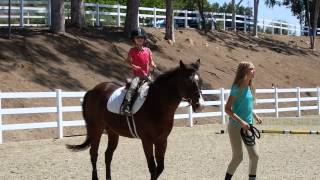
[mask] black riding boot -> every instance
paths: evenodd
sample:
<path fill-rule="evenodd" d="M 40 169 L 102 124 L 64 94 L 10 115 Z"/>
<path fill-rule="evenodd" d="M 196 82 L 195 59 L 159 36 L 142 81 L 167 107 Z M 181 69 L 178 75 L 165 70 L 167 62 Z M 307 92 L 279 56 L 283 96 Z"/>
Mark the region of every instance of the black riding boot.
<path fill-rule="evenodd" d="M 122 115 L 128 116 L 132 115 L 131 114 L 130 102 L 126 99 L 125 99 L 122 105 L 121 110 Z"/>
<path fill-rule="evenodd" d="M 132 107 L 135 100 L 137 96 L 137 88 L 139 84 L 140 80 L 140 78 L 138 77 L 136 77 L 132 79 L 130 86 L 128 89 L 123 102 L 121 112 L 123 115 L 128 116 L 132 115 Z"/>
<path fill-rule="evenodd" d="M 249 180 L 256 180 L 256 175 L 249 175 Z"/>
<path fill-rule="evenodd" d="M 231 180 L 232 179 L 232 175 L 228 173 L 226 173 L 225 178 L 225 180 Z"/>

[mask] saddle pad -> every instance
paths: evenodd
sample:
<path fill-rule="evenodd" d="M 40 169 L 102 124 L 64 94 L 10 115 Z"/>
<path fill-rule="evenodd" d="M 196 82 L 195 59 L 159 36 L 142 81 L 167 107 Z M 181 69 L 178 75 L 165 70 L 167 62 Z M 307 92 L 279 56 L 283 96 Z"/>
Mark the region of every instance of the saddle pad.
<path fill-rule="evenodd" d="M 118 114 L 120 114 L 120 108 L 125 96 L 127 89 L 126 91 L 125 87 L 120 87 L 113 92 L 109 99 L 107 103 L 107 109 L 111 112 Z M 138 92 L 139 94 L 137 98 L 132 107 L 132 114 L 134 114 L 140 109 L 144 102 L 147 96 L 149 88 L 148 83 L 144 83 L 139 89 Z"/>

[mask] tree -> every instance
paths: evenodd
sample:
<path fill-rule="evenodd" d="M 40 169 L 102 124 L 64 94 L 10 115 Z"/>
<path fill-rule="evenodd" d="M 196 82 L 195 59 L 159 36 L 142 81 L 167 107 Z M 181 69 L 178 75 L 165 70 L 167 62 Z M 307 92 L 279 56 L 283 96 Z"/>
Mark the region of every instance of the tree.
<path fill-rule="evenodd" d="M 172 42 L 175 42 L 174 35 L 174 25 L 173 20 L 174 22 L 173 15 L 173 4 L 172 0 L 166 0 L 166 24 L 165 39 L 170 40 L 172 40 Z"/>
<path fill-rule="evenodd" d="M 240 0 L 236 6 L 235 4 L 235 0 L 232 0 L 232 9 L 233 7 L 232 16 L 232 27 L 234 30 L 235 32 L 236 30 L 236 13 L 243 14 L 244 13 L 239 13 L 238 10 L 239 8 L 240 10 L 240 4 L 241 4 L 243 0 Z"/>
<path fill-rule="evenodd" d="M 58 34 L 59 33 L 64 33 L 65 31 L 65 24 L 64 7 L 64 0 L 51 0 L 51 25 L 50 30 L 54 33 Z"/>
<path fill-rule="evenodd" d="M 126 17 L 125 22 L 125 26 L 124 30 L 125 34 L 129 37 L 132 30 L 137 28 L 138 26 L 138 22 L 139 4 L 139 0 L 128 0 L 127 2 Z"/>
<path fill-rule="evenodd" d="M 253 36 L 258 37 L 258 31 L 257 33 L 258 29 L 257 27 L 258 19 L 258 14 L 259 0 L 254 0 L 254 21 L 253 32 Z"/>
<path fill-rule="evenodd" d="M 315 45 L 317 29 L 318 20 L 320 7 L 320 0 L 313 0 L 314 9 L 313 18 L 313 24 L 312 31 L 313 29 L 312 38 L 311 45 L 311 49 L 315 49 Z"/>
<path fill-rule="evenodd" d="M 71 0 L 71 25 L 77 27 L 81 28 L 82 27 L 85 25 L 84 16 L 84 11 L 83 0 Z"/>
<path fill-rule="evenodd" d="M 235 0 L 232 0 L 232 27 L 235 32 L 236 30 L 236 16 L 235 18 L 236 11 Z"/>
<path fill-rule="evenodd" d="M 206 32 L 206 19 L 204 15 L 204 2 L 205 4 L 204 0 L 197 0 L 197 2 L 196 0 L 199 12 L 201 19 L 202 19 L 201 24 L 202 29 Z"/>
<path fill-rule="evenodd" d="M 310 48 L 314 49 L 315 45 L 316 27 L 320 24 L 319 13 L 320 4 L 319 0 L 284 0 L 282 4 L 276 0 L 266 0 L 266 4 L 272 7 L 276 4 L 281 5 L 283 5 L 291 8 L 292 13 L 296 16 L 297 16 L 300 21 L 301 26 L 308 26 L 308 34 L 310 38 Z"/>

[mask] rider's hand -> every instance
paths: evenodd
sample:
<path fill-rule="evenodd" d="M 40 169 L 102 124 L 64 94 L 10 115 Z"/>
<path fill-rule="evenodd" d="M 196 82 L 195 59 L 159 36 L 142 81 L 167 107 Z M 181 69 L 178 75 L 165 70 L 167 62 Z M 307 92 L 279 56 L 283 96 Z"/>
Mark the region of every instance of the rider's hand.
<path fill-rule="evenodd" d="M 132 65 L 132 68 L 137 71 L 141 70 L 143 69 L 139 66 Z"/>
<path fill-rule="evenodd" d="M 156 64 L 152 64 L 153 69 L 157 69 L 157 68 Z"/>

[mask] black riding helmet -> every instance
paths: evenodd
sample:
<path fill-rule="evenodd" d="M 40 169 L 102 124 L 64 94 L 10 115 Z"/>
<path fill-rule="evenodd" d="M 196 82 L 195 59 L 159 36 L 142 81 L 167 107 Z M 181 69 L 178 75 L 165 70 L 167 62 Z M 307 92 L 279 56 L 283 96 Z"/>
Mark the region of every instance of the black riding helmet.
<path fill-rule="evenodd" d="M 130 36 L 131 40 L 134 40 L 134 38 L 139 37 L 143 37 L 146 41 L 147 38 L 146 33 L 142 28 L 139 28 L 132 30 Z"/>

